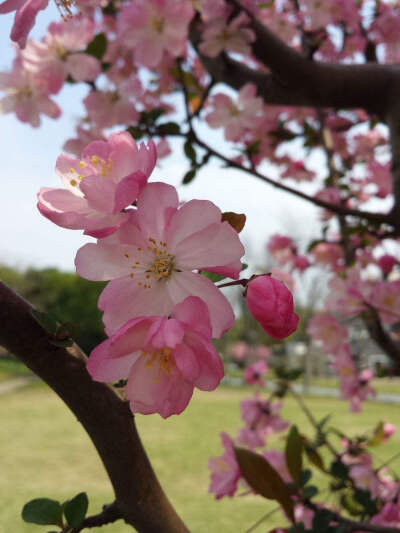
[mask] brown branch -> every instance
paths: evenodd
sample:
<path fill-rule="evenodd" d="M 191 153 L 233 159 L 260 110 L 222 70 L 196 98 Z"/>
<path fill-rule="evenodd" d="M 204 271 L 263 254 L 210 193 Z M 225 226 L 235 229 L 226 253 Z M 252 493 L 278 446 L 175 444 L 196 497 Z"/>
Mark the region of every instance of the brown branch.
<path fill-rule="evenodd" d="M 142 533 L 183 533 L 189 531 L 176 513 L 165 495 L 156 477 L 139 437 L 128 405 L 111 386 L 93 381 L 86 370 L 86 358 L 78 346 L 63 348 L 55 346 L 49 342 L 52 338 L 38 323 L 31 314 L 32 307 L 4 284 L 0 282 L 0 343 L 14 354 L 53 389 L 68 406 L 88 433 L 100 456 L 114 489 L 116 500 L 115 507 L 126 522 Z"/>
<path fill-rule="evenodd" d="M 79 533 L 85 529 L 89 528 L 98 527 L 112 523 L 122 518 L 123 518 L 119 510 L 116 502 L 104 506 L 102 512 L 85 518 L 80 527 L 73 529 L 72 533 Z"/>
<path fill-rule="evenodd" d="M 255 16 L 238 0 L 227 0 L 235 9 L 244 11 L 250 17 L 250 25 L 256 35 L 256 39 L 252 45 L 252 50 L 254 57 L 271 70 L 278 83 L 283 87 L 290 88 L 303 103 L 294 105 L 303 105 L 315 107 L 353 108 L 362 108 L 374 113 L 382 114 L 391 104 L 391 96 L 400 86 L 400 68 L 395 65 L 383 65 L 371 63 L 353 65 L 333 64 L 315 61 L 305 57 L 281 40 L 266 26 L 259 22 Z M 283 102 L 282 105 L 291 105 Z"/>
<path fill-rule="evenodd" d="M 213 156 L 221 160 L 231 167 L 248 173 L 256 177 L 278 189 L 285 191 L 293 195 L 303 199 L 313 204 L 340 215 L 347 215 L 365 219 L 374 224 L 392 224 L 392 215 L 388 214 L 378 213 L 349 208 L 340 204 L 332 204 L 317 197 L 311 196 L 301 191 L 285 185 L 264 175 L 256 170 L 251 168 L 245 167 L 239 163 L 225 156 L 200 139 L 194 133 L 193 141 L 199 146 L 207 151 Z"/>
<path fill-rule="evenodd" d="M 378 315 L 377 311 L 371 307 L 368 313 L 364 313 L 362 316 L 364 322 L 371 337 L 375 342 L 399 368 L 400 365 L 400 344 L 392 340 L 389 334 L 384 329 Z"/>

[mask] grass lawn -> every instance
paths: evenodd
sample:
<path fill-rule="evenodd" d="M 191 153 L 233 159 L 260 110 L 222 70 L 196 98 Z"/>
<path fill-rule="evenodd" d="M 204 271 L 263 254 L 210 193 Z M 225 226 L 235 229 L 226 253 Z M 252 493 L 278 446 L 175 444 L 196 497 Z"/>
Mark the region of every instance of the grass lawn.
<path fill-rule="evenodd" d="M 29 368 L 23 364 L 16 360 L 7 358 L 0 358 L 0 382 L 6 381 L 17 378 L 24 377 L 32 376 L 33 375 Z"/>
<path fill-rule="evenodd" d="M 64 500 L 81 491 L 87 491 L 91 503 L 90 512 L 98 512 L 103 504 L 112 502 L 112 493 L 99 459 L 83 429 L 54 393 L 41 384 L 33 384 L 23 389 L 0 395 L 0 414 L 3 425 L 0 452 L 2 459 L 2 474 L 0 478 L 0 533 L 46 533 L 46 527 L 26 524 L 20 520 L 20 511 L 25 502 L 36 497 L 48 497 Z M 221 451 L 218 434 L 222 429 L 234 436 L 239 426 L 238 400 L 249 395 L 249 391 L 221 388 L 215 392 L 197 394 L 183 415 L 164 420 L 157 416 L 137 416 L 137 423 L 145 445 L 160 480 L 171 500 L 193 533 L 241 533 L 276 504 L 255 496 L 216 501 L 207 491 L 209 482 L 207 460 L 210 455 L 219 455 Z M 350 414 L 347 404 L 334 399 L 308 398 L 307 403 L 316 417 L 321 418 L 329 412 L 333 414 L 333 423 L 351 435 L 369 428 L 382 418 L 400 426 L 400 407 L 387 404 L 368 404 L 360 415 Z M 292 399 L 286 399 L 283 417 L 293 421 L 306 433 L 311 427 Z M 394 455 L 400 448 L 400 435 L 396 434 L 389 442 L 377 449 L 378 463 Z M 112 525 L 90 530 L 101 533 L 128 533 L 125 523 L 118 522 Z M 267 525 L 256 530 L 262 532 L 282 522 L 277 512 Z M 281 437 L 275 437 L 269 441 L 274 446 L 282 446 Z"/>

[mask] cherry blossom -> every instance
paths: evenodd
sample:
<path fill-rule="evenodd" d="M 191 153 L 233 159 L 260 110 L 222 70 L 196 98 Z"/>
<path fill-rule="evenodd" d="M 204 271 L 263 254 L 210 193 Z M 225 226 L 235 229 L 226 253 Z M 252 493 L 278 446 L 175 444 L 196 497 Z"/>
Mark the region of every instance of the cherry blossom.
<path fill-rule="evenodd" d="M 207 114 L 205 118 L 210 127 L 215 128 L 223 127 L 225 139 L 229 141 L 237 141 L 244 134 L 246 130 L 254 127 L 256 121 L 260 119 L 260 115 L 263 105 L 261 98 L 256 97 L 256 87 L 252 84 L 246 84 L 238 93 L 237 102 L 234 102 L 227 94 L 219 93 L 213 96 L 212 101 L 213 111 Z"/>
<path fill-rule="evenodd" d="M 22 54 L 24 59 L 25 68 L 29 71 L 47 81 L 50 93 L 57 93 L 69 75 L 76 81 L 90 81 L 96 78 L 102 69 L 97 58 L 82 52 L 93 37 L 94 31 L 94 23 L 87 18 L 71 18 L 66 21 L 50 24 L 46 37 L 40 42 L 30 40 Z"/>
<path fill-rule="evenodd" d="M 135 201 L 140 190 L 145 184 L 155 165 L 156 159 L 156 151 L 154 143 L 150 141 L 146 147 L 143 143 L 138 147 L 128 132 L 112 133 L 106 141 L 94 141 L 84 149 L 80 160 L 63 154 L 57 159 L 56 170 L 67 189 L 41 188 L 38 197 L 38 208 L 42 214 L 58 225 L 71 229 L 84 229 L 85 233 L 99 238 L 107 236 L 114 232 L 129 218 L 129 213 L 123 210 Z"/>
<path fill-rule="evenodd" d="M 7 113 L 15 112 L 18 119 L 22 122 L 27 123 L 36 128 L 40 126 L 42 114 L 54 119 L 58 118 L 61 114 L 61 110 L 55 102 L 50 99 L 46 85 L 40 79 L 36 78 L 24 68 L 20 54 L 14 61 L 11 72 L 7 73 L 0 73 L 0 89 L 7 93 L 0 101 L 0 112 Z"/>
<path fill-rule="evenodd" d="M 268 366 L 264 360 L 259 360 L 254 363 L 246 368 L 244 374 L 244 379 L 247 384 L 255 385 L 264 386 L 264 382 L 262 378 L 268 371 Z"/>
<path fill-rule="evenodd" d="M 246 14 L 242 12 L 228 23 L 223 18 L 217 18 L 207 23 L 203 32 L 203 40 L 198 49 L 204 54 L 211 57 L 215 57 L 223 51 L 230 52 L 234 52 L 246 55 L 250 55 L 250 44 L 256 39 L 253 30 L 242 26 L 248 23 L 248 18 Z"/>
<path fill-rule="evenodd" d="M 298 315 L 294 312 L 293 298 L 290 292 L 282 282 L 268 275 L 255 276 L 247 285 L 246 292 L 246 296 L 247 304 L 251 313 L 267 333 L 272 337 L 281 339 L 287 337 L 297 329 L 299 319 Z"/>
<path fill-rule="evenodd" d="M 212 202 L 196 200 L 190 201 L 180 207 L 176 190 L 171 186 L 161 183 L 150 183 L 142 190 L 137 201 L 138 209 L 130 214 L 130 219 L 116 235 L 113 242 L 88 243 L 77 252 L 76 265 L 78 274 L 90 280 L 112 280 L 100 296 L 99 306 L 104 312 L 104 320 L 108 334 L 113 334 L 129 317 L 159 314 L 168 315 L 174 305 L 191 295 L 199 296 L 208 304 L 213 328 L 213 336 L 218 337 L 233 325 L 234 319 L 232 308 L 227 300 L 209 279 L 192 270 L 199 269 L 222 272 L 230 277 L 237 278 L 241 269 L 240 259 L 245 252 L 235 230 L 226 222 L 221 222 L 221 212 Z"/>
<path fill-rule="evenodd" d="M 119 36 L 121 41 L 125 46 L 133 48 L 137 62 L 147 67 L 153 68 L 158 66 L 161 62 L 165 51 L 175 57 L 181 55 L 185 50 L 188 25 L 194 13 L 191 3 L 184 0 L 137 0 L 125 6 L 121 11 L 119 23 Z"/>
<path fill-rule="evenodd" d="M 210 482 L 209 492 L 215 494 L 215 498 L 219 499 L 225 496 L 232 497 L 237 489 L 238 482 L 240 478 L 240 471 L 233 448 L 234 442 L 226 433 L 221 433 L 220 435 L 225 451 L 223 455 L 218 457 L 211 457 L 208 464 L 211 474 L 211 484 Z"/>
<path fill-rule="evenodd" d="M 211 327 L 207 306 L 198 297 L 189 297 L 173 308 L 168 318 L 155 316 L 134 318 L 125 324 L 113 335 L 94 349 L 90 355 L 87 367 L 90 374 L 97 381 L 114 381 L 127 378 L 126 393 L 132 412 L 145 414 L 158 413 L 164 418 L 174 414 L 179 414 L 185 409 L 192 395 L 194 387 L 204 390 L 212 390 L 216 388 L 224 374 L 222 361 L 210 341 Z"/>

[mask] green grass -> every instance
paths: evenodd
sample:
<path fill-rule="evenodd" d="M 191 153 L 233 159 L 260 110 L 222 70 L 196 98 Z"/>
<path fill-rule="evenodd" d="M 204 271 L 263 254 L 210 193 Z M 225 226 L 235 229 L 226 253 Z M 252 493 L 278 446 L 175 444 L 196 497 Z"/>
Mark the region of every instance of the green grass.
<path fill-rule="evenodd" d="M 32 376 L 32 373 L 29 368 L 17 360 L 9 358 L 1 357 L 0 360 L 0 382 L 22 377 Z"/>
<path fill-rule="evenodd" d="M 113 501 L 112 492 L 98 457 L 83 429 L 61 401 L 46 387 L 33 384 L 23 389 L 0 396 L 0 416 L 3 424 L 0 451 L 2 459 L 2 474 L 0 478 L 0 533 L 46 533 L 46 527 L 24 524 L 20 519 L 20 512 L 24 502 L 37 497 L 48 497 L 64 500 L 81 491 L 87 491 L 90 501 L 90 512 L 98 512 L 103 504 Z M 244 533 L 246 529 L 275 504 L 254 496 L 216 501 L 207 493 L 209 480 L 207 462 L 209 456 L 221 454 L 221 449 L 218 435 L 221 429 L 235 436 L 240 423 L 238 401 L 249 395 L 249 391 L 220 388 L 217 392 L 196 394 L 186 411 L 182 415 L 165 420 L 157 416 L 137 416 L 139 431 L 161 482 L 174 505 L 193 533 Z M 347 404 L 333 399 L 309 398 L 306 402 L 318 420 L 328 413 L 333 413 L 333 423 L 351 435 L 367 430 L 382 418 L 400 426 L 400 408 L 386 404 L 368 404 L 360 415 L 349 413 Z M 310 431 L 309 424 L 292 399 L 286 399 L 283 417 L 293 421 L 306 433 Z M 378 463 L 394 455 L 399 449 L 399 435 L 395 435 L 388 443 L 377 449 Z M 127 526 L 118 522 L 112 525 L 90 530 L 99 533 L 127 533 Z M 277 513 L 259 532 L 283 523 Z M 270 446 L 282 446 L 284 440 L 280 436 L 269 439 Z"/>
<path fill-rule="evenodd" d="M 400 377 L 395 377 L 393 378 L 377 378 L 373 379 L 371 383 L 373 387 L 378 393 L 391 394 L 396 394 L 400 395 Z M 334 378 L 313 377 L 310 381 L 310 385 L 314 386 L 332 388 L 338 388 L 338 380 Z"/>

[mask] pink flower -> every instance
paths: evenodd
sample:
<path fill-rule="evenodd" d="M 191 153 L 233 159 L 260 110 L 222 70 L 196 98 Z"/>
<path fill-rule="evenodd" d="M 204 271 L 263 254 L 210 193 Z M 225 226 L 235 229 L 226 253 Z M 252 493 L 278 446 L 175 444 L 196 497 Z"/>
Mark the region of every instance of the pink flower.
<path fill-rule="evenodd" d="M 384 275 L 389 275 L 393 268 L 397 263 L 397 259 L 393 256 L 389 254 L 385 254 L 381 256 L 380 256 L 377 262 L 377 263 L 381 269 Z"/>
<path fill-rule="evenodd" d="M 398 504 L 391 502 L 387 502 L 382 508 L 379 513 L 371 518 L 370 524 L 376 524 L 389 527 L 395 527 L 399 525 L 400 521 L 400 507 Z"/>
<path fill-rule="evenodd" d="M 13 64 L 11 72 L 7 73 L 0 73 L 0 89 L 8 92 L 0 101 L 0 111 L 3 113 L 15 112 L 18 119 L 23 122 L 28 123 L 35 128 L 40 126 L 41 118 L 42 114 L 46 115 L 51 118 L 56 119 L 61 115 L 61 111 L 57 104 L 50 99 L 48 93 L 47 88 L 42 84 L 41 80 L 35 77 L 24 68 L 22 62 L 22 57 L 18 55 Z"/>
<path fill-rule="evenodd" d="M 293 267 L 294 269 L 298 269 L 301 273 L 302 272 L 307 269 L 310 265 L 309 261 L 308 260 L 305 256 L 296 255 L 293 263 Z"/>
<path fill-rule="evenodd" d="M 241 403 L 242 418 L 246 425 L 239 431 L 238 438 L 238 443 L 243 444 L 251 448 L 259 447 L 265 445 L 265 439 L 267 435 L 283 431 L 290 425 L 281 419 L 279 413 L 282 406 L 281 402 L 277 402 L 273 403 L 268 400 L 261 400 L 256 393 L 253 398 L 243 400 Z"/>
<path fill-rule="evenodd" d="M 268 275 L 262 275 L 252 278 L 247 285 L 246 292 L 246 296 L 247 304 L 251 313 L 260 324 L 265 331 L 272 337 L 280 339 L 286 338 L 297 329 L 299 319 L 298 315 L 294 312 L 293 298 L 290 292 L 282 282 Z"/>
<path fill-rule="evenodd" d="M 220 435 L 225 451 L 223 455 L 219 457 L 211 457 L 208 464 L 211 474 L 211 481 L 209 489 L 209 493 L 214 493 L 217 500 L 225 496 L 232 497 L 236 491 L 240 475 L 240 470 L 235 455 L 233 447 L 234 443 L 232 439 L 225 433 L 221 433 Z"/>
<path fill-rule="evenodd" d="M 138 98 L 142 93 L 142 86 L 139 78 L 133 78 L 118 84 L 118 90 L 104 91 L 91 91 L 83 101 L 89 117 L 99 129 L 112 127 L 118 124 L 130 124 L 136 122 L 139 115 L 131 98 Z"/>
<path fill-rule="evenodd" d="M 355 486 L 363 490 L 368 490 L 371 494 L 372 498 L 376 498 L 379 494 L 379 480 L 375 472 L 372 467 L 371 456 L 365 454 L 360 457 L 361 463 L 350 467 L 349 476 L 354 482 Z"/>
<path fill-rule="evenodd" d="M 100 238 L 110 235 L 128 220 L 129 214 L 123 210 L 135 201 L 140 190 L 146 182 L 154 167 L 156 160 L 155 144 L 151 140 L 146 147 L 143 143 L 138 148 L 131 135 L 125 132 L 110 134 L 108 141 L 96 141 L 91 143 L 83 150 L 81 160 L 63 154 L 57 159 L 56 169 L 67 189 L 59 189 L 41 188 L 38 197 L 38 209 L 46 217 L 58 225 L 71 229 L 84 229 L 86 234 Z"/>
<path fill-rule="evenodd" d="M 270 238 L 267 244 L 267 250 L 280 264 L 284 264 L 292 260 L 296 251 L 296 247 L 292 239 L 286 236 L 283 236 L 279 234 L 273 234 Z"/>
<path fill-rule="evenodd" d="M 48 0 L 5 0 L 0 5 L 0 14 L 8 13 L 15 10 L 16 13 L 11 33 L 11 39 L 19 44 L 20 48 L 25 47 L 26 41 L 28 34 L 34 25 L 38 11 L 45 9 L 48 4 Z"/>
<path fill-rule="evenodd" d="M 213 96 L 211 103 L 215 109 L 205 116 L 208 126 L 215 128 L 223 127 L 224 131 L 225 139 L 229 141 L 238 141 L 247 130 L 253 128 L 256 122 L 260 119 L 263 106 L 262 99 L 255 96 L 256 94 L 256 87 L 252 84 L 248 83 L 238 92 L 238 98 L 236 103 L 226 94 L 219 93 Z"/>
<path fill-rule="evenodd" d="M 250 45 L 255 39 L 255 34 L 251 29 L 242 27 L 249 22 L 247 16 L 243 11 L 228 23 L 222 18 L 216 18 L 206 24 L 203 34 L 203 40 L 198 47 L 202 54 L 212 57 L 215 57 L 224 51 L 238 53 L 249 56 L 251 52 Z"/>
<path fill-rule="evenodd" d="M 263 360 L 259 360 L 251 365 L 245 369 L 244 374 L 244 379 L 247 384 L 255 385 L 264 386 L 264 382 L 262 378 L 267 372 L 268 368 L 267 364 Z"/>
<path fill-rule="evenodd" d="M 378 311 L 381 321 L 387 324 L 393 324 L 400 321 L 400 281 L 389 282 L 381 281 L 383 282 L 378 282 L 374 285 L 369 298 L 368 303 L 374 307 Z"/>
<path fill-rule="evenodd" d="M 348 334 L 346 328 L 339 323 L 331 314 L 325 313 L 319 313 L 321 314 L 314 315 L 309 322 L 307 330 L 308 334 L 312 337 L 313 341 L 318 341 L 322 342 L 324 352 L 334 355 L 339 351 L 348 340 Z"/>
<path fill-rule="evenodd" d="M 95 381 L 108 382 L 127 378 L 126 393 L 132 412 L 145 414 L 158 413 L 164 418 L 181 413 L 187 405 L 192 395 L 194 387 L 204 390 L 215 390 L 224 374 L 222 361 L 210 341 L 211 325 L 206 304 L 196 297 L 190 297 L 174 307 L 169 317 L 152 316 L 135 318 L 129 321 L 113 335 L 94 349 L 90 355 L 87 366 L 89 373 Z"/>
<path fill-rule="evenodd" d="M 76 81 L 90 81 L 96 78 L 101 70 L 100 62 L 94 57 L 82 52 L 93 37 L 94 31 L 94 23 L 86 18 L 72 18 L 62 22 L 50 24 L 48 33 L 42 42 L 38 42 L 30 40 L 23 53 L 25 68 L 36 75 L 40 75 L 48 84 L 49 92 L 56 93 L 60 90 L 64 82 L 69 75 Z"/>
<path fill-rule="evenodd" d="M 272 268 L 269 273 L 270 274 L 275 278 L 283 283 L 289 290 L 289 291 L 293 293 L 295 289 L 296 282 L 292 275 L 288 272 L 284 270 L 275 268 Z"/>
<path fill-rule="evenodd" d="M 119 33 L 121 42 L 126 46 L 134 49 L 135 61 L 150 68 L 157 67 L 161 62 L 165 52 L 177 57 L 183 54 L 185 49 L 189 23 L 194 13 L 191 3 L 184 0 L 137 0 L 125 6 L 121 11 L 119 22 Z"/>
<path fill-rule="evenodd" d="M 64 144 L 62 149 L 66 152 L 71 153 L 77 157 L 79 157 L 87 145 L 94 141 L 99 140 L 106 140 L 102 131 L 96 128 L 87 129 L 82 126 L 84 125 L 78 125 L 76 129 L 76 137 L 68 139 Z"/>
<path fill-rule="evenodd" d="M 281 178 L 289 178 L 293 179 L 298 182 L 305 181 L 312 181 L 315 176 L 315 172 L 308 170 L 304 165 L 303 161 L 299 160 L 295 161 L 289 159 L 289 163 L 287 166 L 286 170 L 281 174 Z"/>
<path fill-rule="evenodd" d="M 200 296 L 209 307 L 214 336 L 218 337 L 233 325 L 234 317 L 230 304 L 215 285 L 202 274 L 191 272 L 195 269 L 215 270 L 228 276 L 238 278 L 241 268 L 240 258 L 245 252 L 235 230 L 226 222 L 221 222 L 221 212 L 212 202 L 195 200 L 186 203 L 178 209 L 179 201 L 175 187 L 162 183 L 151 183 L 142 190 L 137 201 L 138 209 L 130 213 L 130 220 L 116 235 L 113 241 L 86 245 L 79 250 L 76 259 L 77 273 L 83 277 L 93 280 L 112 280 L 104 290 L 99 300 L 99 307 L 103 310 L 107 333 L 112 334 L 130 318 L 135 316 L 168 315 L 175 305 L 191 295 Z"/>

